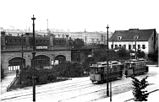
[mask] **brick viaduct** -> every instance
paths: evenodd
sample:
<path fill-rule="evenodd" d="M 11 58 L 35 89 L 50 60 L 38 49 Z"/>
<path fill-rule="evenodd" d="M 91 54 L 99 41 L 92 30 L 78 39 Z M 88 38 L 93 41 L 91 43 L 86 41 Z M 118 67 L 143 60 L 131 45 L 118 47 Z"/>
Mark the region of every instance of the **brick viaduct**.
<path fill-rule="evenodd" d="M 42 63 L 45 63 L 46 62 L 48 66 L 51 66 L 53 61 L 58 60 L 60 61 L 61 56 L 64 60 L 69 61 L 82 62 L 86 56 L 89 56 L 84 52 L 91 52 L 91 50 L 90 49 L 78 50 L 80 49 L 73 50 L 68 37 L 67 36 L 64 38 L 55 38 L 53 34 L 49 34 L 51 35 L 43 36 L 36 36 L 36 53 L 35 57 L 36 57 L 38 61 L 38 57 L 42 59 L 43 60 Z M 32 61 L 32 34 L 30 33 L 26 33 L 22 36 L 24 37 L 17 35 L 18 36 L 13 36 L 8 34 L 5 32 L 1 32 L 1 66 L 4 70 L 6 72 L 13 72 L 11 71 L 10 71 L 9 66 L 14 66 L 11 62 L 17 61 L 19 63 L 18 66 L 20 66 L 20 62 L 21 64 L 23 60 L 25 65 L 26 66 L 31 65 Z M 19 61 L 19 62 L 17 60 L 15 61 L 16 57 Z M 16 67 L 18 65 L 16 64 L 14 63 Z M 22 50 L 23 52 L 23 58 L 22 55 Z M 23 51 L 22 48 L 22 44 L 23 46 Z M 16 69 L 12 70 L 15 71 L 15 70 Z M 40 65 L 40 60 L 39 63 Z M 43 59 L 42 57 L 43 55 Z"/>
<path fill-rule="evenodd" d="M 36 51 L 36 56 L 43 55 L 49 57 L 50 61 L 50 66 L 51 64 L 51 62 L 55 60 L 56 57 L 60 56 L 64 56 L 66 59 L 66 61 L 71 61 L 71 50 L 67 49 L 62 49 L 64 50 L 60 50 L 56 51 L 58 50 L 43 51 Z M 22 58 L 22 53 L 19 51 L 2 51 L 1 56 L 2 69 L 3 67 L 6 73 L 7 70 L 8 72 L 9 61 L 13 59 L 18 57 Z M 31 65 L 32 55 L 32 51 L 25 51 L 23 55 L 23 59 L 25 59 L 25 66 L 30 65 Z"/>

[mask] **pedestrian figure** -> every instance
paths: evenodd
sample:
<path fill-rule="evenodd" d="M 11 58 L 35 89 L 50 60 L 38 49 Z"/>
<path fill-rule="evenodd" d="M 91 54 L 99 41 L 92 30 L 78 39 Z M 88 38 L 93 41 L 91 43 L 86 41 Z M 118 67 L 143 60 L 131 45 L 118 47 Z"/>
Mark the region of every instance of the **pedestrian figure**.
<path fill-rule="evenodd" d="M 17 68 L 16 73 L 16 77 L 20 76 L 19 75 L 19 70 Z"/>

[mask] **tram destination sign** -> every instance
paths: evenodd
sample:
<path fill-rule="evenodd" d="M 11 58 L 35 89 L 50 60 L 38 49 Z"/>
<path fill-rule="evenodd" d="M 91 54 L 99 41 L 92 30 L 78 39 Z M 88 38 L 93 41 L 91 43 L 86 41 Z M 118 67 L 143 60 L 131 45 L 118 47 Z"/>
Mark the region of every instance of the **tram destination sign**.
<path fill-rule="evenodd" d="M 36 46 L 36 49 L 39 50 L 44 50 L 48 49 L 48 46 Z"/>

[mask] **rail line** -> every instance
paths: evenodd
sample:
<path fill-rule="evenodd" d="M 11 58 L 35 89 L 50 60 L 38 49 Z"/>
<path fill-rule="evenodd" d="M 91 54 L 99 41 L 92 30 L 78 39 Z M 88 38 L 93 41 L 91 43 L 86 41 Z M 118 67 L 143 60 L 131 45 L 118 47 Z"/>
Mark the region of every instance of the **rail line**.
<path fill-rule="evenodd" d="M 76 98 L 84 95 L 86 95 L 96 93 L 100 93 L 105 91 L 107 89 L 103 88 L 101 88 L 105 86 L 105 84 L 99 85 L 87 84 L 83 84 L 85 85 L 78 85 L 78 87 L 75 85 L 73 85 L 74 86 L 76 87 L 72 87 L 72 85 L 70 85 L 69 87 L 71 88 L 65 87 L 64 86 L 61 90 L 60 87 L 52 90 L 48 90 L 37 92 L 37 95 L 43 95 L 47 93 L 47 94 L 54 95 L 63 93 L 63 94 L 68 92 L 80 90 L 86 90 L 84 89 L 89 88 L 89 90 L 92 86 L 92 90 L 90 92 L 86 92 L 82 94 L 79 94 L 75 96 L 73 96 L 65 100 Z M 14 96 L 8 98 L 2 99 L 2 101 L 7 100 L 11 100 L 17 98 L 19 101 L 19 99 L 23 99 L 27 98 L 32 97 L 32 95 L 31 97 L 32 93 L 28 93 L 26 94 Z M 127 85 L 129 83 L 123 84 L 119 86 Z M 115 88 L 117 87 L 122 88 L 118 86 L 117 84 L 116 86 L 112 87 Z M 98 87 L 94 89 L 93 87 L 96 86 Z M 65 88 L 67 89 L 64 89 Z"/>
<path fill-rule="evenodd" d="M 67 94 L 69 92 L 73 92 L 73 91 L 77 92 L 78 90 L 82 90 L 80 91 L 85 93 L 82 93 L 72 96 L 71 97 L 62 99 L 61 101 L 64 100 L 68 100 L 76 98 L 82 96 L 91 94 L 95 93 L 97 94 L 101 94 L 105 92 L 106 90 L 106 83 L 104 84 L 97 84 L 99 85 L 93 84 L 89 81 L 91 80 L 87 80 L 81 81 L 83 80 L 78 81 L 80 80 L 77 80 L 73 81 L 72 83 L 72 81 L 65 83 L 58 83 L 47 85 L 49 86 L 37 86 L 37 90 L 36 94 L 40 96 L 45 94 L 54 95 L 52 96 L 59 94 Z M 131 82 L 130 78 L 127 78 L 123 80 L 117 80 L 112 82 L 113 86 L 112 85 L 113 93 L 114 94 L 118 94 L 124 92 L 129 91 L 131 88 L 129 84 L 131 84 Z M 15 94 L 17 95 L 13 94 L 15 95 L 10 94 L 9 97 L 4 97 L 2 96 L 1 100 L 4 101 L 8 101 L 14 99 L 19 99 L 17 100 L 21 99 L 30 98 L 32 97 L 32 93 L 31 91 L 30 93 L 31 89 L 28 90 L 19 91 L 19 92 Z M 121 81 L 123 81 L 121 82 L 125 84 L 120 84 L 119 86 L 118 82 Z M 103 95 L 99 95 L 99 97 L 97 99 L 100 97 L 103 97 L 104 93 Z M 86 91 L 86 89 L 91 89 L 90 91 Z M 120 90 L 122 88 L 125 90 Z M 47 87 L 47 90 L 46 88 Z M 39 90 L 41 91 L 38 91 Z M 84 92 L 85 91 L 87 92 Z"/>

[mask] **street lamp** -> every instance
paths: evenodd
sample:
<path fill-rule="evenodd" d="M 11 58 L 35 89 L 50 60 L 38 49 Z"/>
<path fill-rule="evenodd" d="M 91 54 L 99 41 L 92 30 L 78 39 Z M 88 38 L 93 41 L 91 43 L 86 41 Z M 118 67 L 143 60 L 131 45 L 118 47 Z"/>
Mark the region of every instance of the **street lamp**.
<path fill-rule="evenodd" d="M 33 56 L 32 60 L 33 64 L 32 62 L 33 72 L 33 78 L 32 76 L 33 84 L 33 102 L 37 101 L 36 100 L 36 93 L 35 80 L 35 56 L 36 52 L 35 45 L 35 26 L 34 21 L 36 18 L 35 19 L 34 14 L 32 18 L 31 18 L 33 21 L 33 43 L 32 41 L 33 45 L 33 49 L 32 56 Z"/>
<path fill-rule="evenodd" d="M 107 28 L 107 55 L 108 59 L 107 57 L 107 79 L 109 79 L 109 75 L 108 74 L 111 74 L 111 71 L 109 65 L 109 33 L 108 35 L 109 31 L 108 32 L 109 27 L 108 24 L 106 28 Z M 112 102 L 112 89 L 111 78 L 110 81 L 110 94 L 109 91 L 109 81 L 107 81 L 107 96 L 110 96 L 110 102 Z"/>
<path fill-rule="evenodd" d="M 109 47 L 108 42 L 109 37 L 108 36 L 108 31 L 109 27 L 108 24 L 106 28 L 107 28 L 107 77 L 106 75 L 107 79 L 106 77 L 107 81 L 107 96 L 109 96 L 109 83 L 108 79 L 109 75 L 108 76 L 109 72 L 108 73 L 109 69 L 109 62 L 108 64 L 109 60 L 108 62 L 109 54 L 108 53 L 109 53 L 108 49 L 109 49 L 108 45 Z"/>
<path fill-rule="evenodd" d="M 21 72 L 23 68 L 23 63 L 24 65 L 23 60 L 23 54 L 24 56 L 23 47 L 23 33 L 21 36 L 21 55 L 22 53 L 21 58 L 22 56 L 21 63 L 20 72 Z M 20 83 L 21 85 L 21 76 L 19 72 Z"/>

